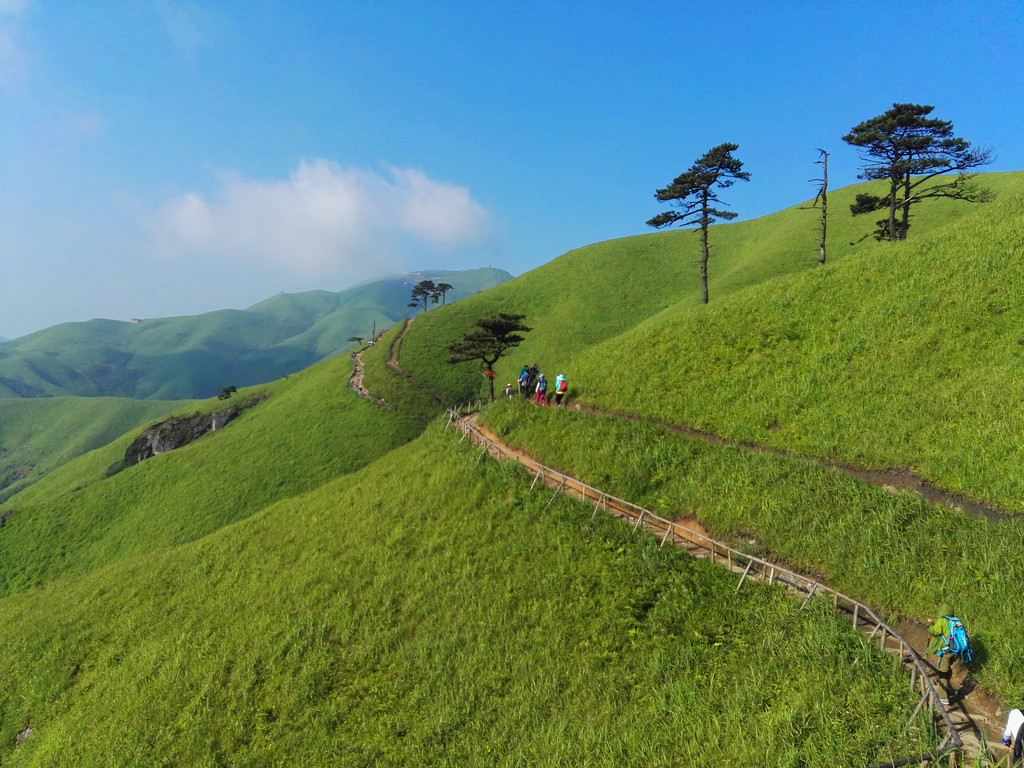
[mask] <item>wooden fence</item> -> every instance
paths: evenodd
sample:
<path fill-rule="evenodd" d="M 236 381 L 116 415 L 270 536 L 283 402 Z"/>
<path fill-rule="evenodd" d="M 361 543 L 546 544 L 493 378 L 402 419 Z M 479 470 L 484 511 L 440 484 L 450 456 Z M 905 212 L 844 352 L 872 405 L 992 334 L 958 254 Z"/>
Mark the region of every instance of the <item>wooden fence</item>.
<path fill-rule="evenodd" d="M 947 756 L 950 767 L 954 766 L 963 744 L 928 675 L 927 664 L 902 636 L 866 605 L 808 577 L 766 560 L 740 551 L 676 522 L 670 521 L 625 500 L 619 499 L 512 450 L 485 435 L 470 419 L 462 415 L 479 409 L 483 403 L 472 402 L 448 409 L 448 426 L 454 425 L 462 431 L 464 438 L 484 448 L 487 453 L 498 460 L 515 460 L 534 474 L 532 489 L 541 481 L 556 491 L 548 505 L 560 491 L 594 504 L 594 514 L 602 510 L 632 522 L 634 532 L 642 526 L 660 538 L 662 547 L 667 543 L 684 547 L 695 556 L 707 558 L 739 574 L 738 591 L 749 578 L 766 581 L 803 597 L 804 608 L 813 598 L 830 600 L 835 611 L 850 618 L 853 627 L 867 635 L 869 642 L 878 642 L 880 649 L 898 655 L 910 672 L 910 686 L 919 690 L 922 696 L 907 722 L 908 727 L 926 705 L 931 709 L 933 726 L 946 732 L 937 748 L 931 751 L 872 764 L 867 768 L 894 768 L 905 765 L 927 763 Z"/>

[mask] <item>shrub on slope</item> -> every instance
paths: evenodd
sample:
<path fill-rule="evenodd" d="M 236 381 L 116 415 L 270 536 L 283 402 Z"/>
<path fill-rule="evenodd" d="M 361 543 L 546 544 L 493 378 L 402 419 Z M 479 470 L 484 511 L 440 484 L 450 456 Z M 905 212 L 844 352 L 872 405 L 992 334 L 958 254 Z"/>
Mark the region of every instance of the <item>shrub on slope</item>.
<path fill-rule="evenodd" d="M 881 658 L 823 605 L 806 610 L 783 593 L 755 583 L 737 594 L 735 578 L 603 516 L 591 520 L 591 507 L 531 487 L 515 467 L 497 465 L 437 426 L 358 473 L 288 500 L 195 542 L 0 600 L 0 761 L 6 766 L 248 765 L 357 766 L 599 766 L 692 764 L 806 766 L 855 765 L 914 751 L 925 746 L 903 727 L 916 698 L 889 657 Z M 34 730 L 19 748 L 13 741 L 27 725 Z"/>
<path fill-rule="evenodd" d="M 420 432 L 423 421 L 394 411 L 385 411 L 348 389 L 349 358 L 331 360 L 273 384 L 238 392 L 235 400 L 263 394 L 268 397 L 223 428 L 181 448 L 147 460 L 108 478 L 105 469 L 120 460 L 136 432 L 129 433 L 111 444 L 71 462 L 8 501 L 19 510 L 0 531 L 0 594 L 45 582 L 66 571 L 81 573 L 117 559 L 200 538 L 213 530 L 254 513 L 277 500 L 298 494 L 367 464 Z M 223 408 L 226 401 L 212 400 L 203 405 L 207 411 Z"/>

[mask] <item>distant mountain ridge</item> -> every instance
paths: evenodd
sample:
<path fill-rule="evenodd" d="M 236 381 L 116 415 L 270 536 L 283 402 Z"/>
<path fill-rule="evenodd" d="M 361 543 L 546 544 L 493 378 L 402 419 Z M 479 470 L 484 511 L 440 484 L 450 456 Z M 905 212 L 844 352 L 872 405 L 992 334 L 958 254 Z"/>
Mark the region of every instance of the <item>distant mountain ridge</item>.
<path fill-rule="evenodd" d="M 510 279 L 510 273 L 493 267 L 458 271 L 431 270 L 400 274 L 359 284 L 339 292 L 321 290 L 273 296 L 243 310 L 221 310 L 190 316 L 120 321 L 102 319 L 62 324 L 0 344 L 0 398 L 27 398 L 75 395 L 91 397 L 108 396 L 169 400 L 213 396 L 222 386 L 245 386 L 279 379 L 354 346 L 351 337 L 367 338 L 415 312 L 409 307 L 411 287 L 423 279 L 454 285 L 446 297 L 447 304 Z"/>

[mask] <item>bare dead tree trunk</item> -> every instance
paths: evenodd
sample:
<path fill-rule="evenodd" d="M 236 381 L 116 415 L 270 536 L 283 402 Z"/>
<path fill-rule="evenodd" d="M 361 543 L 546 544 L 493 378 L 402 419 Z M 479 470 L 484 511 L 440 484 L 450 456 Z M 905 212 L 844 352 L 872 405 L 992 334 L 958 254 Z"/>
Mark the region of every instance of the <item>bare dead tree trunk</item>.
<path fill-rule="evenodd" d="M 708 285 L 708 262 L 709 256 L 708 233 L 709 223 L 706 215 L 702 220 L 701 225 L 702 247 L 702 253 L 700 265 L 700 269 L 702 288 L 702 303 L 707 304 L 709 300 Z"/>
<path fill-rule="evenodd" d="M 817 162 L 823 165 L 823 174 L 822 183 L 818 195 L 821 202 L 821 215 L 819 249 L 819 264 L 825 265 L 826 259 L 827 212 L 828 170 L 828 161 L 829 153 L 823 149 L 818 148 L 822 158 Z"/>

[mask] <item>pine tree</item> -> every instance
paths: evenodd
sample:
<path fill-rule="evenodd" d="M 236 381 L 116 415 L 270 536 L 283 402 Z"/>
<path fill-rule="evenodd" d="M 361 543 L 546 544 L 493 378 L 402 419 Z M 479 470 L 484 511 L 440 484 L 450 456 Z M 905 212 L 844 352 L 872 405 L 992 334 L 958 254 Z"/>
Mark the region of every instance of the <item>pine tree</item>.
<path fill-rule="evenodd" d="M 860 149 L 864 166 L 859 178 L 870 180 L 887 180 L 890 186 L 885 196 L 859 194 L 851 208 L 854 215 L 886 209 L 887 217 L 876 222 L 875 239 L 893 241 L 905 239 L 909 228 L 911 206 L 929 198 L 946 198 L 982 203 L 991 199 L 991 192 L 973 184 L 974 173 L 966 172 L 992 162 L 992 150 L 974 148 L 968 141 L 954 136 L 951 122 L 928 117 L 934 106 L 894 102 L 893 108 L 854 127 L 842 140 Z M 936 182 L 938 176 L 957 173 L 951 181 Z"/>
<path fill-rule="evenodd" d="M 450 344 L 448 348 L 450 355 L 448 362 L 454 364 L 478 359 L 483 365 L 481 371 L 487 376 L 490 390 L 490 400 L 494 402 L 494 366 L 509 348 L 516 347 L 525 339 L 520 334 L 532 330 L 521 322 L 526 315 L 502 313 L 497 316 L 475 320 L 478 329 L 468 333 L 461 339 Z"/>
<path fill-rule="evenodd" d="M 708 260 L 709 256 L 708 233 L 709 225 L 717 220 L 732 220 L 738 213 L 718 209 L 712 205 L 724 205 L 714 192 L 716 188 L 728 188 L 738 180 L 749 181 L 750 174 L 741 170 L 742 162 L 730 154 L 739 147 L 732 143 L 724 143 L 711 149 L 692 166 L 665 188 L 656 191 L 655 196 L 659 201 L 668 202 L 679 210 L 662 212 L 647 222 L 650 227 L 662 228 L 678 223 L 682 226 L 698 224 L 701 230 L 701 267 L 702 301 L 708 304 Z"/>

